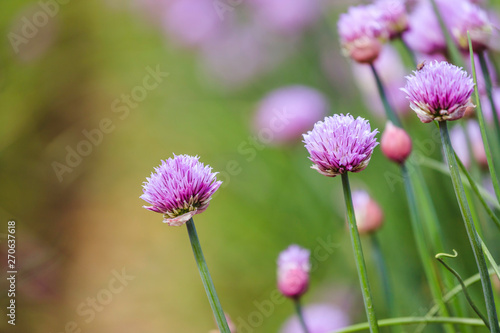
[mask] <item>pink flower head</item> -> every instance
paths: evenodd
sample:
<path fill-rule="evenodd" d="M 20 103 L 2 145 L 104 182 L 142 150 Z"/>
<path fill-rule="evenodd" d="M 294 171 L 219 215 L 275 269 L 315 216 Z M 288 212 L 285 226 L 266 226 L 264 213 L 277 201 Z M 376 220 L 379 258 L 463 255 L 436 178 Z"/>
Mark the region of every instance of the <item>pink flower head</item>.
<path fill-rule="evenodd" d="M 277 263 L 278 268 L 277 272 L 278 284 L 278 288 L 283 295 L 292 298 L 298 298 L 307 291 L 309 280 L 310 263 L 309 262 L 310 251 L 297 245 L 291 245 L 279 255 Z"/>
<path fill-rule="evenodd" d="M 281 144 L 293 142 L 299 138 L 308 129 L 312 127 L 315 123 L 326 115 L 329 107 L 328 103 L 324 95 L 315 89 L 306 86 L 298 85 L 284 87 L 270 92 L 260 103 L 257 112 L 255 116 L 254 125 L 256 132 L 266 131 L 269 137 L 270 143 L 277 144 Z"/>
<path fill-rule="evenodd" d="M 362 63 L 372 63 L 378 56 L 383 44 L 389 36 L 387 29 L 382 20 L 382 11 L 375 5 L 359 5 L 350 7 L 347 13 L 341 14 L 337 24 L 342 48 L 344 53 L 356 61 Z"/>
<path fill-rule="evenodd" d="M 468 51 L 468 46 L 467 31 L 469 31 L 471 38 L 473 48 L 475 52 L 480 52 L 488 48 L 493 29 L 487 12 L 476 4 L 466 0 L 439 0 L 438 4 L 446 24 L 457 45 L 463 50 Z"/>
<path fill-rule="evenodd" d="M 348 316 L 345 311 L 329 304 L 314 304 L 304 307 L 303 313 L 304 320 L 308 329 L 309 333 L 328 333 L 348 326 L 350 322 Z M 280 331 L 280 333 L 304 333 L 297 316 L 292 316 L 283 326 Z"/>
<path fill-rule="evenodd" d="M 413 71 L 414 75 L 406 76 L 407 84 L 402 90 L 406 93 L 411 107 L 423 123 L 427 123 L 437 119 L 437 121 L 456 120 L 462 118 L 467 108 L 473 106 L 470 98 L 474 88 L 474 83 L 471 77 L 463 69 L 446 62 L 439 62 L 435 61 L 425 65 L 421 70 Z"/>
<path fill-rule="evenodd" d="M 362 190 L 357 190 L 352 192 L 352 198 L 356 220 L 358 230 L 360 234 L 365 234 L 373 232 L 377 230 L 381 227 L 383 223 L 384 217 L 382 210 L 378 204 L 366 191 Z"/>
<path fill-rule="evenodd" d="M 382 135 L 381 142 L 381 149 L 384 155 L 391 160 L 396 163 L 400 164 L 404 163 L 411 153 L 412 149 L 412 142 L 410 137 L 407 132 L 403 129 L 394 125 L 390 122 L 388 122 L 384 131 Z"/>
<path fill-rule="evenodd" d="M 279 32 L 291 34 L 302 31 L 316 21 L 321 15 L 321 0 L 251 0 L 249 4 L 254 5 L 258 21 Z"/>
<path fill-rule="evenodd" d="M 171 226 L 179 226 L 185 224 L 193 215 L 201 213 L 207 209 L 212 196 L 223 182 L 216 180 L 216 173 L 212 173 L 212 168 L 201 163 L 198 156 L 180 155 L 173 155 L 175 156 L 164 161 L 155 170 L 143 185 L 143 194 L 140 198 L 153 205 L 143 207 L 152 211 L 164 214 L 164 218 L 163 222 Z"/>
<path fill-rule="evenodd" d="M 363 118 L 359 117 L 355 119 L 350 115 L 337 114 L 316 123 L 313 130 L 303 135 L 305 146 L 310 155 L 309 159 L 315 164 L 311 167 L 326 176 L 332 177 L 349 172 L 358 172 L 363 170 L 367 167 L 374 149 L 378 144 L 375 136 L 378 132 L 377 130 L 371 131 L 370 124 Z"/>
<path fill-rule="evenodd" d="M 406 0 L 376 0 L 375 5 L 379 7 L 382 13 L 381 20 L 386 27 L 389 34 L 389 39 L 394 39 L 400 37 L 402 33 L 406 31 L 409 27 L 407 13 L 405 4 Z"/>
<path fill-rule="evenodd" d="M 403 35 L 403 39 L 411 49 L 424 54 L 442 53 L 446 51 L 446 40 L 432 6 L 429 1 L 424 0 L 419 2 L 413 11 L 409 16 L 409 30 Z"/>

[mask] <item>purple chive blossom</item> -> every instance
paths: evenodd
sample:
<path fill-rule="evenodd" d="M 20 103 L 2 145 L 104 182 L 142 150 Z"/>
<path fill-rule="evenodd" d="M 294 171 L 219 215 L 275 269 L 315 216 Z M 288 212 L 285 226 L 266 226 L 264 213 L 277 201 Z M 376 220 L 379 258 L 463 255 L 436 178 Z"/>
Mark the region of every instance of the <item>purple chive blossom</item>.
<path fill-rule="evenodd" d="M 299 85 L 294 85 L 280 88 L 269 93 L 260 103 L 254 119 L 254 128 L 261 138 L 265 133 L 268 143 L 278 145 L 280 144 L 293 143 L 299 139 L 303 133 L 313 126 L 317 121 L 325 117 L 329 108 L 328 102 L 322 93 L 310 87 Z"/>
<path fill-rule="evenodd" d="M 406 31 L 409 27 L 407 13 L 405 4 L 406 0 L 376 0 L 375 5 L 379 7 L 382 13 L 381 20 L 386 27 L 389 34 L 389 39 L 394 39 L 400 37 L 402 33 Z"/>
<path fill-rule="evenodd" d="M 341 14 L 337 24 L 342 48 L 344 53 L 356 61 L 362 63 L 372 63 L 378 57 L 383 43 L 389 36 L 388 32 L 382 20 L 382 12 L 376 5 L 359 5 L 350 7 L 347 13 Z"/>
<path fill-rule="evenodd" d="M 446 51 L 446 40 L 432 6 L 429 1 L 420 1 L 409 16 L 409 30 L 403 35 L 403 39 L 408 46 L 413 50 L 425 54 L 429 54 L 442 53 Z"/>
<path fill-rule="evenodd" d="M 304 320 L 308 329 L 309 333 L 328 333 L 348 326 L 350 322 L 347 314 L 339 308 L 328 304 L 313 304 L 305 307 L 303 311 Z M 304 333 L 297 316 L 292 316 L 283 326 L 280 331 L 280 333 Z"/>
<path fill-rule="evenodd" d="M 423 123 L 427 123 L 435 120 L 439 121 L 454 120 L 460 119 L 464 114 L 468 107 L 473 107 L 470 97 L 474 89 L 474 83 L 471 77 L 461 68 L 445 62 L 439 62 L 435 61 L 425 65 L 421 70 L 413 71 L 414 75 L 406 76 L 407 84 L 402 90 L 406 93 L 411 107 Z"/>
<path fill-rule="evenodd" d="M 310 251 L 297 245 L 291 245 L 279 255 L 277 263 L 278 268 L 277 270 L 278 288 L 284 296 L 292 298 L 298 298 L 307 291 L 309 280 L 310 263 L 309 261 Z"/>
<path fill-rule="evenodd" d="M 213 195 L 223 182 L 216 180 L 216 173 L 212 173 L 212 168 L 201 163 L 198 156 L 180 155 L 173 155 L 175 156 L 164 161 L 155 170 L 143 185 L 143 194 L 140 198 L 153 205 L 143 207 L 152 211 L 164 214 L 164 218 L 163 222 L 171 226 L 179 226 L 184 224 L 193 216 L 206 210 Z"/>
<path fill-rule="evenodd" d="M 363 170 L 367 167 L 374 149 L 378 144 L 375 136 L 378 132 L 377 130 L 371 131 L 370 124 L 363 118 L 359 117 L 355 119 L 350 115 L 337 114 L 320 121 L 315 124 L 313 130 L 303 135 L 305 146 L 310 155 L 309 159 L 315 164 L 311 167 L 326 176 L 332 177 L 349 172 L 358 172 Z"/>
<path fill-rule="evenodd" d="M 474 51 L 481 52 L 487 48 L 491 37 L 493 28 L 486 11 L 475 4 L 465 0 L 439 0 L 438 4 L 442 13 L 447 13 L 443 17 L 448 28 L 455 41 L 459 47 L 466 51 L 469 49 L 467 35 L 467 31 L 469 31 Z"/>

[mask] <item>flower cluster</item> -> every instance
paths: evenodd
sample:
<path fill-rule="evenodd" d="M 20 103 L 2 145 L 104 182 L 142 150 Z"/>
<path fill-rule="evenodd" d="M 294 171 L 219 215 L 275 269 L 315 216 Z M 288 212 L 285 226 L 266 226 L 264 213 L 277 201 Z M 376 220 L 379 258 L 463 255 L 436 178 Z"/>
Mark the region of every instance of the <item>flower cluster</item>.
<path fill-rule="evenodd" d="M 460 119 L 464 114 L 467 108 L 473 106 L 470 98 L 474 88 L 474 83 L 471 77 L 462 69 L 446 62 L 439 62 L 435 61 L 426 65 L 420 70 L 414 71 L 414 75 L 407 77 L 407 84 L 402 90 L 406 93 L 411 107 L 416 113 L 420 120 L 425 123 L 435 120 L 440 121 Z"/>
<path fill-rule="evenodd" d="M 363 170 L 367 167 L 374 149 L 378 144 L 375 136 L 378 132 L 377 130 L 371 131 L 370 124 L 363 118 L 359 117 L 355 119 L 350 115 L 341 115 L 343 114 L 325 118 L 324 121 L 321 121 L 315 124 L 313 130 L 304 135 L 304 140 L 305 146 L 310 155 L 309 159 L 315 164 L 311 167 L 326 176 L 333 177 L 348 172 L 358 172 Z"/>
<path fill-rule="evenodd" d="M 179 226 L 184 224 L 193 216 L 206 210 L 209 205 L 211 197 L 217 190 L 223 182 L 216 180 L 216 173 L 212 173 L 212 168 L 201 163 L 198 156 L 178 155 L 174 155 L 174 158 L 170 158 L 162 162 L 151 175 L 144 184 L 142 199 L 152 205 L 143 207 L 152 211 L 164 214 L 164 222 L 171 226 Z"/>

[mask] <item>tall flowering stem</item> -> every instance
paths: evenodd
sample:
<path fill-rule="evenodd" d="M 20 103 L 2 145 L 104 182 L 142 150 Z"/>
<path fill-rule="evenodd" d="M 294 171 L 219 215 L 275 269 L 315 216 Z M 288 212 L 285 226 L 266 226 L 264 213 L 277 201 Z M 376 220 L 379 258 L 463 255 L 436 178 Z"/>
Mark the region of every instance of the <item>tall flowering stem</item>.
<path fill-rule="evenodd" d="M 198 237 L 193 219 L 191 217 L 186 224 L 191 245 L 195 259 L 208 299 L 216 320 L 218 326 L 221 333 L 231 333 L 227 323 L 226 318 L 219 300 L 206 263 Z"/>
<path fill-rule="evenodd" d="M 349 184 L 348 173 L 342 173 L 342 179 L 343 189 L 350 234 L 355 257 L 356 264 L 360 281 L 365 308 L 368 319 L 370 330 L 373 333 L 379 332 L 378 325 L 373 305 L 371 292 L 368 279 L 366 266 L 365 262 L 359 234 L 354 213 L 354 209 L 352 201 L 350 185 Z"/>
<path fill-rule="evenodd" d="M 488 315 L 488 319 L 490 326 L 490 332 L 499 333 L 500 329 L 495 305 L 491 283 L 483 251 L 475 228 L 467 201 L 460 175 L 458 166 L 450 140 L 446 121 L 440 121 L 439 126 L 442 144 L 449 167 L 453 185 L 464 222 L 469 240 L 474 254 L 481 278 L 482 287 Z"/>
<path fill-rule="evenodd" d="M 491 107 L 492 112 L 493 114 L 494 126 L 498 141 L 500 143 L 500 121 L 497 112 L 495 102 L 493 98 L 492 89 L 492 81 L 487 64 L 485 55 L 485 51 L 484 51 L 477 54 L 479 59 L 481 70 L 484 78 L 485 86 L 487 94 Z"/>

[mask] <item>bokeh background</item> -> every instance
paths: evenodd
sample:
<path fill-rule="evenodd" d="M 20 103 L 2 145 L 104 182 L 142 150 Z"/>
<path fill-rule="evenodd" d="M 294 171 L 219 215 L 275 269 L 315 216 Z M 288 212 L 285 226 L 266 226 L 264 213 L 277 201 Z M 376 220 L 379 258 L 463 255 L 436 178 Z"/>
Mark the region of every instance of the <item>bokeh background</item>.
<path fill-rule="evenodd" d="M 7 325 L 4 314 L 7 301 L 5 279 L 2 279 L 0 332 L 59 332 L 207 332 L 216 327 L 196 268 L 185 228 L 168 227 L 161 222 L 162 216 L 142 209 L 141 184 L 159 163 L 174 153 L 197 155 L 217 171 L 224 182 L 207 211 L 195 219 L 207 262 L 224 308 L 236 323 L 251 323 L 242 332 L 277 332 L 294 310 L 289 300 L 262 310 L 275 290 L 276 258 L 289 244 L 295 243 L 313 250 L 326 244 L 327 259 L 317 260 L 304 304 L 328 303 L 341 307 L 353 323 L 365 320 L 349 237 L 346 231 L 340 178 L 325 178 L 309 168 L 311 164 L 300 140 L 277 146 L 262 139 L 253 124 L 259 101 L 272 90 L 288 85 L 303 84 L 323 92 L 330 104 L 328 114 L 349 113 L 365 117 L 381 132 L 386 124 L 384 118 L 372 112 L 355 81 L 350 61 L 342 56 L 334 23 L 353 1 L 312 1 L 316 7 L 303 22 L 276 24 L 254 8 L 258 1 L 206 2 L 200 9 L 190 8 L 166 15 L 166 7 L 175 0 L 104 0 L 36 1 L 20 0 L 0 3 L 0 29 L 3 40 L 0 52 L 0 234 L 6 234 L 8 220 L 16 220 L 18 269 L 16 328 Z M 385 213 L 385 226 L 376 234 L 386 258 L 400 316 L 424 315 L 433 304 L 414 244 L 399 170 L 376 149 L 368 169 L 351 177 L 352 187 L 366 189 L 379 203 Z M 453 263 L 464 277 L 477 273 L 448 176 L 423 167 L 441 220 L 448 248 L 458 250 L 461 260 Z M 442 160 L 433 124 L 421 124 L 412 113 L 404 119 L 415 141 L 415 150 L 436 159 Z M 379 317 L 388 317 L 381 286 L 370 250 L 370 238 L 363 237 Z M 86 314 L 88 298 L 103 297 L 113 278 L 124 271 L 129 278 L 118 293 L 106 293 L 113 297 Z M 151 71 L 161 72 L 156 86 L 139 99 L 126 102 L 123 96 L 140 90 Z M 85 133 L 97 133 L 96 144 L 84 147 Z M 67 157 L 79 147 L 87 156 Z M 26 21 L 41 23 L 30 29 Z M 407 74 L 413 69 L 405 57 Z M 480 298 L 477 287 L 471 293 Z M 492 244 L 496 256 L 500 248 Z"/>

